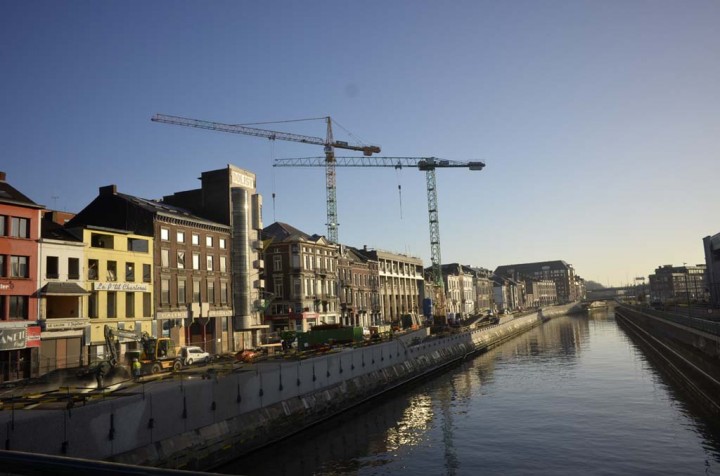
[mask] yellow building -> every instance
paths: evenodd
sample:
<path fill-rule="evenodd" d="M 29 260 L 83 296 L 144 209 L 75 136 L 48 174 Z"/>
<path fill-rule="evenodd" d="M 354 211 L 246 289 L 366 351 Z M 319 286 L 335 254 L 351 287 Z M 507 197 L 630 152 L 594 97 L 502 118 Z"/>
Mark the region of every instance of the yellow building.
<path fill-rule="evenodd" d="M 106 356 L 104 329 L 106 324 L 116 329 L 134 331 L 139 338 L 143 331 L 152 335 L 154 309 L 152 273 L 153 257 L 153 238 L 120 230 L 87 225 L 81 229 L 85 250 L 86 288 L 91 294 L 84 298 L 90 325 L 85 337 L 85 342 L 89 347 L 89 361 L 93 362 Z M 127 350 L 139 348 L 133 343 L 129 343 L 129 347 L 120 349 L 120 356 Z"/>

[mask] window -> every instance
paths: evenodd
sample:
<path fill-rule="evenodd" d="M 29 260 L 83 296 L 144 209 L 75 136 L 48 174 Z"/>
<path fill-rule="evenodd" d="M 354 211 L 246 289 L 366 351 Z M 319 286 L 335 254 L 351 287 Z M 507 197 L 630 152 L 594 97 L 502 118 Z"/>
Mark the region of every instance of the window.
<path fill-rule="evenodd" d="M 213 271 L 214 269 L 214 257 L 211 255 L 207 255 L 206 258 L 207 271 Z"/>
<path fill-rule="evenodd" d="M 294 253 L 291 257 L 291 267 L 295 269 L 300 268 L 300 259 L 299 255 L 295 254 Z"/>
<path fill-rule="evenodd" d="M 161 249 L 161 267 L 166 268 L 170 267 L 169 266 L 169 250 L 167 249 Z"/>
<path fill-rule="evenodd" d="M 28 319 L 28 296 L 9 296 L 9 319 L 16 320 Z"/>
<path fill-rule="evenodd" d="M 182 305 L 186 303 L 186 281 L 183 279 L 179 279 L 178 282 L 178 304 Z"/>
<path fill-rule="evenodd" d="M 29 238 L 29 220 L 26 218 L 12 217 L 11 220 L 10 236 L 17 238 Z"/>
<path fill-rule="evenodd" d="M 224 273 L 227 271 L 226 262 L 226 257 L 224 256 L 220 256 L 219 261 L 220 268 L 219 271 L 223 273 Z"/>
<path fill-rule="evenodd" d="M 0 253 L 0 277 L 5 277 L 7 276 L 6 267 L 6 255 L 1 255 Z M 0 318 L 2 317 L 1 315 Z"/>
<path fill-rule="evenodd" d="M 135 280 L 135 267 L 134 263 L 130 262 L 126 262 L 125 273 L 125 278 L 127 282 L 134 282 Z"/>
<path fill-rule="evenodd" d="M 273 271 L 278 271 L 282 270 L 282 256 L 278 254 L 274 255 L 273 256 Z"/>
<path fill-rule="evenodd" d="M 128 251 L 137 252 L 147 253 L 149 250 L 149 244 L 148 240 L 135 238 L 128 238 L 127 247 Z"/>
<path fill-rule="evenodd" d="M 7 216 L 3 215 L 0 215 L 0 236 L 6 236 L 7 234 L 6 224 Z"/>
<path fill-rule="evenodd" d="M 214 304 L 215 302 L 215 289 L 214 282 L 208 279 L 207 284 L 207 300 L 210 304 Z"/>
<path fill-rule="evenodd" d="M 98 278 L 98 269 L 99 265 L 98 260 L 94 259 L 90 259 L 89 261 L 88 259 L 88 280 L 97 280 Z"/>
<path fill-rule="evenodd" d="M 150 264 L 143 264 L 143 282 L 148 283 L 150 283 L 152 279 L 151 280 L 152 272 L 152 268 Z"/>
<path fill-rule="evenodd" d="M 96 233 L 91 233 L 91 247 L 95 248 L 114 249 L 114 243 L 113 236 L 109 235 L 102 234 Z"/>
<path fill-rule="evenodd" d="M 180 269 L 184 269 L 185 267 L 185 252 L 183 251 L 178 251 L 177 254 L 177 268 Z"/>
<path fill-rule="evenodd" d="M 293 278 L 293 297 L 296 298 L 300 298 L 302 294 L 302 283 L 300 279 L 301 278 Z"/>
<path fill-rule="evenodd" d="M 221 304 L 227 304 L 228 300 L 227 291 L 228 291 L 227 282 L 222 281 L 220 284 L 220 300 Z"/>
<path fill-rule="evenodd" d="M 226 249 L 226 239 L 224 238 L 220 238 L 219 241 L 219 248 L 222 249 Z"/>
<path fill-rule="evenodd" d="M 151 293 L 146 292 L 144 293 L 143 294 L 143 317 L 153 316 L 152 315 L 152 310 Z"/>
<path fill-rule="evenodd" d="M 135 292 L 125 292 L 125 313 L 126 317 L 130 318 L 135 317 Z"/>
<path fill-rule="evenodd" d="M 185 232 L 179 231 L 178 230 L 176 237 L 177 235 L 177 243 L 185 243 Z"/>
<path fill-rule="evenodd" d="M 59 279 L 59 258 L 56 256 L 46 256 L 46 279 Z"/>
<path fill-rule="evenodd" d="M 22 256 L 11 256 L 10 261 L 10 277 L 21 277 L 25 278 L 29 277 L 28 270 L 28 257 Z"/>
<path fill-rule="evenodd" d="M 213 237 L 211 236 L 206 236 L 206 246 L 209 247 L 213 247 Z"/>
<path fill-rule="evenodd" d="M 191 244 L 194 245 L 199 246 L 200 238 L 201 237 L 197 234 L 193 233 L 191 237 Z"/>
<path fill-rule="evenodd" d="M 79 258 L 68 258 L 68 279 L 79 279 L 80 277 L 79 262 Z"/>
<path fill-rule="evenodd" d="M 284 298 L 283 279 L 282 277 L 275 277 L 273 281 L 273 285 L 274 287 L 273 292 L 275 296 L 281 299 L 283 299 Z"/>
<path fill-rule="evenodd" d="M 117 317 L 117 308 L 116 304 L 117 294 L 116 292 L 107 292 L 107 318 L 113 318 Z"/>
<path fill-rule="evenodd" d="M 160 237 L 162 241 L 169 241 L 169 229 L 165 228 L 161 228 L 160 233 Z"/>
<path fill-rule="evenodd" d="M 193 297 L 192 302 L 196 303 L 200 303 L 201 295 L 200 286 L 202 281 L 198 280 L 193 280 Z"/>
<path fill-rule="evenodd" d="M 97 307 L 98 299 L 98 291 L 93 291 L 88 298 L 88 316 L 91 318 L 98 318 L 98 305 Z"/>
<path fill-rule="evenodd" d="M 197 253 L 193 253 L 192 258 L 192 262 L 193 270 L 199 270 L 200 268 L 199 264 L 200 260 L 200 255 Z"/>
<path fill-rule="evenodd" d="M 160 301 L 161 305 L 169 305 L 170 301 L 170 292 L 169 279 L 161 279 L 161 290 Z"/>
<path fill-rule="evenodd" d="M 107 264 L 107 281 L 117 281 L 117 262 L 115 261 L 108 261 Z"/>

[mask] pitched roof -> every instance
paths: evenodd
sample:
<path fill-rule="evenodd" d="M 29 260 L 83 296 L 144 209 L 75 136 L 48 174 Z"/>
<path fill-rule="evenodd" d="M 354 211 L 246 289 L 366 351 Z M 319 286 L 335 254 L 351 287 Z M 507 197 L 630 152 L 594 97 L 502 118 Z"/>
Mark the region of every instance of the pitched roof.
<path fill-rule="evenodd" d="M 45 208 L 41 205 L 39 205 L 23 194 L 7 182 L 4 178 L 4 173 L 0 177 L 0 202 L 5 203 L 30 207 L 35 208 Z"/>
<path fill-rule="evenodd" d="M 328 244 L 332 244 L 326 240 L 325 236 L 316 234 L 310 235 L 288 224 L 281 222 L 274 222 L 274 223 L 266 227 L 262 230 L 261 235 L 263 240 L 271 239 L 276 242 L 295 239 L 300 239 L 306 241 L 317 243 L 322 240 Z"/>
<path fill-rule="evenodd" d="M 117 196 L 126 200 L 132 204 L 140 207 L 152 213 L 169 217 L 173 217 L 185 219 L 195 222 L 217 226 L 227 227 L 227 226 L 198 216 L 183 208 L 171 205 L 161 201 L 145 199 L 143 198 L 117 192 Z"/>

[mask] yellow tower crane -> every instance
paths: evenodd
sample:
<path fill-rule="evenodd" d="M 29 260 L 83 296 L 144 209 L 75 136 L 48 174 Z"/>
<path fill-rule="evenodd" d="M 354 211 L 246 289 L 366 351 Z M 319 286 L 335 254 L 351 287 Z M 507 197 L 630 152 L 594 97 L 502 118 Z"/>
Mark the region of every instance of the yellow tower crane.
<path fill-rule="evenodd" d="M 398 169 L 405 167 L 416 167 L 419 171 L 426 171 L 426 179 L 431 251 L 432 277 L 433 282 L 440 290 L 441 299 L 445 299 L 444 285 L 442 269 L 437 189 L 435 172 L 436 168 L 466 168 L 472 171 L 479 171 L 485 167 L 485 163 L 480 161 L 457 161 L 440 159 L 435 157 L 375 157 L 368 159 L 361 157 L 335 157 L 335 167 L 390 167 Z M 310 158 L 278 159 L 274 161 L 274 167 L 318 167 L 323 166 L 322 157 L 308 157 Z M 436 303 L 436 314 L 445 316 L 445 302 Z"/>
<path fill-rule="evenodd" d="M 334 140 L 332 129 L 332 120 L 329 116 L 322 118 L 327 123 L 326 139 L 322 138 L 290 133 L 261 129 L 242 125 L 226 124 L 215 122 L 161 114 L 156 114 L 150 119 L 156 122 L 217 131 L 261 137 L 271 140 L 283 140 L 324 146 L 325 157 L 323 166 L 326 170 L 327 225 L 328 235 L 328 240 L 334 243 L 338 243 L 338 230 L 336 184 L 334 148 L 364 152 L 363 156 L 370 156 L 374 153 L 380 153 L 380 147 L 371 145 L 356 145 L 343 141 Z M 279 121 L 283 122 L 296 122 L 294 121 Z"/>

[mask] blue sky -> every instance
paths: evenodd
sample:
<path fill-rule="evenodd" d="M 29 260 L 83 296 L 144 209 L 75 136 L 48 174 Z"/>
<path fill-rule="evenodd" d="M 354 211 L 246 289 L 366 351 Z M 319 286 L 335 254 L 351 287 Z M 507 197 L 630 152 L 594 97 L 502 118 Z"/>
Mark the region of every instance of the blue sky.
<path fill-rule="evenodd" d="M 264 222 L 284 221 L 310 233 L 326 233 L 324 169 L 272 168 L 274 158 L 322 156 L 322 147 L 152 123 L 150 116 L 161 113 L 229 123 L 244 123 L 330 115 L 353 135 L 336 126 L 336 139 L 381 145 L 384 156 L 434 156 L 454 160 L 484 160 L 488 166 L 482 171 L 437 170 L 442 260 L 492 268 L 502 264 L 558 259 L 572 263 L 581 276 L 607 284 L 621 284 L 652 272 L 659 264 L 703 263 L 702 237 L 720 231 L 715 205 L 720 131 L 720 1 L 366 1 L 362 2 L 232 1 L 175 1 L 148 2 L 90 1 L 7 1 L 0 3 L 0 169 L 8 173 L 8 181 L 32 199 L 51 208 L 79 211 L 97 195 L 98 187 L 115 183 L 122 192 L 151 199 L 199 186 L 199 173 L 233 164 L 255 172 L 265 201 Z M 337 168 L 339 235 L 341 242 L 413 254 L 429 263 L 430 249 L 424 174 L 415 170 Z M 325 137 L 324 123 L 315 121 L 261 127 Z"/>

